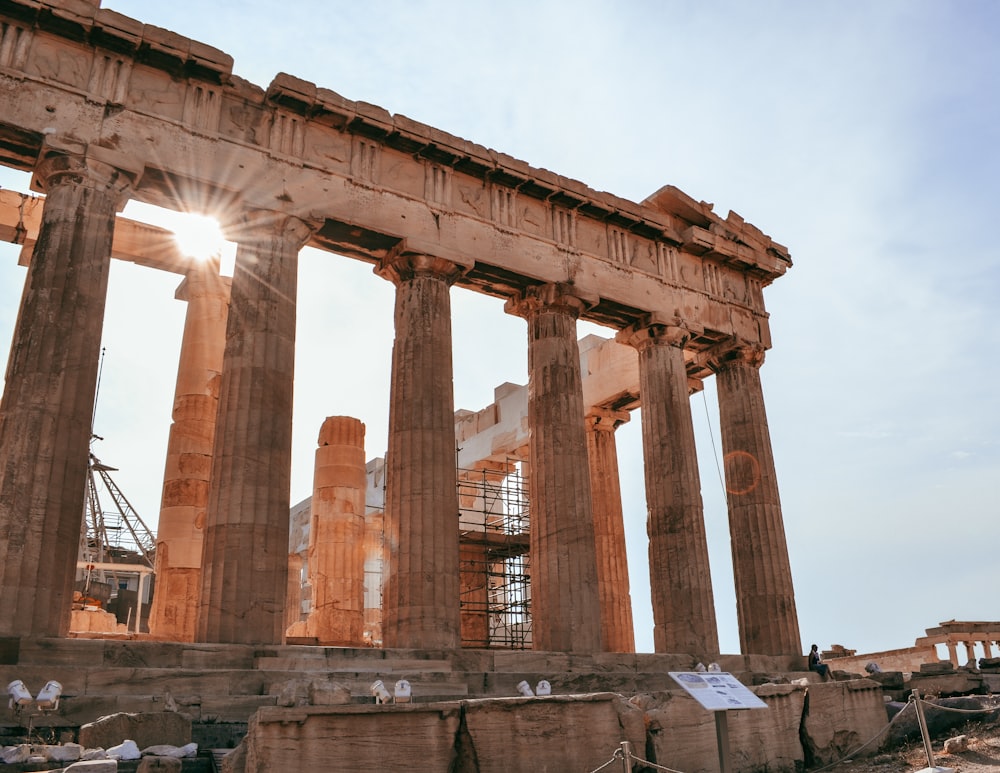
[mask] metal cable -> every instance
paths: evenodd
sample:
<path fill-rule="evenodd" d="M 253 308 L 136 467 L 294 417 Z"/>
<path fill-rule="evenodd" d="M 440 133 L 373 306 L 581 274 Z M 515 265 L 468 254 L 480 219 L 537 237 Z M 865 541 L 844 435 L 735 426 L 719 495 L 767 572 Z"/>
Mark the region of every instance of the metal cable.
<path fill-rule="evenodd" d="M 597 768 L 589 773 L 598 773 L 619 761 L 623 756 L 620 751 L 621 750 L 616 750 L 615 754 L 613 755 L 611 759 Z"/>
<path fill-rule="evenodd" d="M 995 706 L 991 708 L 969 709 L 963 709 L 955 707 L 943 706 L 939 704 L 931 703 L 921 698 L 920 701 L 926 706 L 942 711 L 947 711 L 957 713 L 975 714 L 984 713 L 989 713 L 1000 710 L 1000 706 Z"/>
<path fill-rule="evenodd" d="M 683 772 L 651 762 L 635 755 L 636 754 L 630 754 L 630 759 L 642 764 L 653 768 L 657 770 L 664 771 L 668 773 L 683 773 Z"/>

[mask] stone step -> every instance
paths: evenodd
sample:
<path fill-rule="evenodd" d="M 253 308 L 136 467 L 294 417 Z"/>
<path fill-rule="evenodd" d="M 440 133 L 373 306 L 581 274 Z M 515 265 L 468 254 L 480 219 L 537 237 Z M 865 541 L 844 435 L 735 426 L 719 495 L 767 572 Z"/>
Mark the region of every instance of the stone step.
<path fill-rule="evenodd" d="M 340 672 L 373 673 L 402 673 L 419 671 L 452 672 L 452 663 L 448 660 L 413 659 L 405 658 L 364 659 L 340 658 L 334 656 L 269 656 L 256 658 L 254 662 L 255 668 L 272 672 L 280 671 L 299 672 Z"/>

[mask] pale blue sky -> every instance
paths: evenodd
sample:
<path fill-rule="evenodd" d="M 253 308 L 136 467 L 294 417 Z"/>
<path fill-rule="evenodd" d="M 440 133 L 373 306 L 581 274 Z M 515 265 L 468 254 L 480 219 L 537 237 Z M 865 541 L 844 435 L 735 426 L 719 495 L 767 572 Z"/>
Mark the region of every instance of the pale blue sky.
<path fill-rule="evenodd" d="M 765 293 L 774 344 L 762 371 L 804 645 L 839 643 L 863 652 L 908 645 L 927 628 L 947 619 L 1000 620 L 1000 570 L 996 561 L 1000 484 L 1000 333 L 994 317 L 1000 292 L 1000 250 L 992 230 L 1000 203 L 1000 7 L 991 2 L 568 2 L 331 2 L 239 0 L 105 0 L 104 6 L 220 48 L 235 57 L 234 73 L 265 88 L 277 71 L 288 72 L 355 100 L 366 101 L 637 202 L 669 182 L 726 213 L 731 208 L 790 249 L 795 266 Z M 368 426 L 368 456 L 381 455 L 385 443 L 393 289 L 363 264 L 307 250 L 301 260 L 293 502 L 309 495 L 314 442 L 324 415 L 357 415 Z M 143 516 L 155 520 L 184 305 L 172 300 L 174 279 L 130 266 L 115 265 L 110 289 L 103 393 L 98 409 L 99 457 L 122 468 L 117 480 Z M 454 290 L 456 406 L 475 410 L 491 401 L 494 385 L 526 381 L 525 322 L 503 314 L 500 302 Z M 712 381 L 693 400 L 722 650 L 738 651 L 725 507 L 709 434 L 718 424 Z M 651 651 L 639 416 L 618 433 L 639 650 Z M 9 343 L 23 277 L 12 248 L 0 244 L 0 358 Z M 2 176 L 0 186 L 18 187 L 17 177 Z"/>

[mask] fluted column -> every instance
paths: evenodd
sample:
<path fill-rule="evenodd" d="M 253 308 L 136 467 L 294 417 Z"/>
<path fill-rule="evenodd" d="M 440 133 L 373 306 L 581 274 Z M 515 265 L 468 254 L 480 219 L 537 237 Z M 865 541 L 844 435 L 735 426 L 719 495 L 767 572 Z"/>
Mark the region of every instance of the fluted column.
<path fill-rule="evenodd" d="M 74 579 L 80 544 L 90 438 L 115 215 L 138 175 L 122 170 L 107 150 L 81 147 L 44 150 L 35 175 L 46 194 L 40 229 L 27 275 L 9 357 L 0 415 L 0 595 L 4 600 L 4 611 L 0 618 L 0 635 L 29 636 L 64 636 L 68 632 Z"/>
<path fill-rule="evenodd" d="M 719 647 L 700 483 L 683 348 L 692 334 L 679 320 L 667 323 L 651 322 L 639 324 L 619 333 L 618 340 L 638 349 L 645 482 L 648 514 L 649 558 L 654 625 L 654 647 L 657 652 L 689 653 L 703 657 L 718 653 Z"/>
<path fill-rule="evenodd" d="M 716 374 L 730 529 L 741 651 L 745 654 L 790 655 L 802 652 L 790 566 L 759 371 L 764 358 L 763 347 L 737 344 L 726 348 L 709 362 Z"/>
<path fill-rule="evenodd" d="M 312 589 L 312 610 L 306 622 L 306 633 L 322 644 L 345 646 L 363 645 L 364 599 L 364 548 L 366 477 L 364 442 L 365 424 L 351 416 L 327 417 L 321 428 L 316 454 L 308 555 L 309 576 Z"/>
<path fill-rule="evenodd" d="M 387 563 L 383 593 L 383 640 L 386 647 L 425 648 L 456 648 L 460 647 L 459 595 L 459 543 L 454 416 L 450 288 L 462 269 L 451 262 L 419 254 L 403 253 L 382 261 L 377 273 L 396 284 L 395 314 L 395 338 L 392 355 L 388 448 L 386 458 L 385 527 Z"/>
<path fill-rule="evenodd" d="M 605 652 L 635 652 L 634 632 L 619 473 L 615 437 L 616 428 L 629 420 L 628 412 L 591 408 L 586 418 L 591 487 L 593 506 L 598 585 L 601 608 L 602 640 Z"/>
<path fill-rule="evenodd" d="M 280 644 L 284 638 L 288 559 L 292 406 L 298 252 L 310 235 L 310 228 L 299 219 L 274 212 L 254 211 L 233 227 L 229 237 L 238 244 L 231 294 L 204 541 L 197 639 L 204 642 L 263 644 Z"/>
<path fill-rule="evenodd" d="M 220 276 L 218 260 L 193 261 L 176 294 L 177 299 L 187 301 L 187 308 L 176 382 L 171 428 L 169 433 L 156 548 L 156 589 L 150 615 L 150 632 L 156 638 L 189 643 L 195 639 L 201 582 L 201 561 L 221 373 L 226 336 L 230 279 Z"/>
<path fill-rule="evenodd" d="M 533 649 L 563 652 L 593 653 L 602 651 L 600 607 L 591 492 L 576 321 L 585 304 L 568 285 L 546 285 L 527 289 L 521 297 L 508 301 L 507 310 L 526 319 L 528 330 L 528 405 L 530 464 L 529 487 L 531 518 L 530 551 Z"/>

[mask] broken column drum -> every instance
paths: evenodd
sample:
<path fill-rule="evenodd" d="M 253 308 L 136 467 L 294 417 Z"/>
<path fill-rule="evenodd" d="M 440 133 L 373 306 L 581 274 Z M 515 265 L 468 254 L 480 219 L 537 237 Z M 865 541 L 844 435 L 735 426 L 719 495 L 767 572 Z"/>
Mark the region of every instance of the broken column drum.
<path fill-rule="evenodd" d="M 309 535 L 308 570 L 312 592 L 312 609 L 306 621 L 306 635 L 321 644 L 348 646 L 363 646 L 364 614 L 364 546 L 366 475 L 364 449 L 365 424 L 353 417 L 337 416 L 327 418 L 321 427 L 315 459 L 314 489 L 311 506 L 311 523 Z"/>
<path fill-rule="evenodd" d="M 157 534 L 155 571 L 157 587 L 150 614 L 150 633 L 157 638 L 189 642 L 195 639 L 201 584 L 202 550 L 224 348 L 229 296 L 229 279 L 219 275 L 219 260 L 213 259 L 193 263 L 176 295 L 188 303 L 179 362 Z"/>
<path fill-rule="evenodd" d="M 0 163 L 38 173 L 36 184 L 49 196 L 22 298 L 0 416 L 0 589 L 19 605 L 0 632 L 64 636 L 80 525 L 91 411 L 115 211 L 126 197 L 182 211 L 202 211 L 220 218 L 239 245 L 221 372 L 200 571 L 194 638 L 205 642 L 271 644 L 285 640 L 291 421 L 298 249 L 304 245 L 367 262 L 396 284 L 397 304 L 387 465 L 385 644 L 445 649 L 460 646 L 460 584 L 449 287 L 505 298 L 527 320 L 530 367 L 530 557 L 535 648 L 590 653 L 604 648 L 585 417 L 595 408 L 625 411 L 638 407 L 677 442 L 669 449 L 645 439 L 657 648 L 704 651 L 717 647 L 711 588 L 703 557 L 693 446 L 685 422 L 687 383 L 714 376 L 721 344 L 767 350 L 771 343 L 762 290 L 792 266 L 787 249 L 733 212 L 725 217 L 668 184 L 641 202 L 629 201 L 283 73 L 262 89 L 234 76 L 232 57 L 209 46 L 100 7 L 99 0 L 7 0 L 0 14 Z M 743 650 L 782 655 L 800 652 L 777 495 L 757 373 L 721 363 L 722 433 L 734 454 L 752 453 L 768 478 L 767 488 L 730 504 Z M 685 339 L 681 345 L 654 340 L 639 346 L 644 386 L 590 405 L 580 396 L 576 320 L 639 333 L 652 320 L 681 320 Z M 165 565 L 178 558 L 177 534 L 164 533 Z M 760 614 L 779 616 L 774 637 L 759 632 Z M 771 567 L 750 567 L 746 554 L 766 548 Z M 688 562 L 671 568 L 677 545 L 690 552 Z M 670 492 L 654 479 L 672 464 Z M 187 638 L 190 622 L 177 623 L 169 636 Z M 162 269 L 153 253 L 131 259 Z"/>

